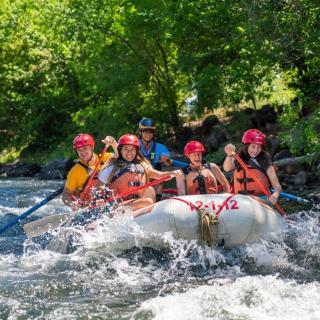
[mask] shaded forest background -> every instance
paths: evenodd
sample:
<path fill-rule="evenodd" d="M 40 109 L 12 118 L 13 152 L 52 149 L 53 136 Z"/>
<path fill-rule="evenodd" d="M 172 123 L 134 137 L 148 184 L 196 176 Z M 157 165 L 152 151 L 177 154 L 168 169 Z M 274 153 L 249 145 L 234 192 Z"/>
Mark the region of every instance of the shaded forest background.
<path fill-rule="evenodd" d="M 227 117 L 249 105 L 255 112 L 264 103 L 270 104 L 277 114 L 279 139 L 297 155 L 320 151 L 320 5 L 315 0 L 262 0 L 256 1 L 222 0 L 141 0 L 137 1 L 117 0 L 2 0 L 0 4 L 0 135 L 0 162 L 12 161 L 18 156 L 25 160 L 41 162 L 56 158 L 63 158 L 72 154 L 71 141 L 77 132 L 90 132 L 98 141 L 108 133 L 116 137 L 127 132 L 137 132 L 137 124 L 143 116 L 157 119 L 161 141 L 173 144 L 183 142 L 184 126 L 218 110 L 223 110 Z M 244 126 L 239 117 L 231 117 L 229 129 L 235 132 Z"/>

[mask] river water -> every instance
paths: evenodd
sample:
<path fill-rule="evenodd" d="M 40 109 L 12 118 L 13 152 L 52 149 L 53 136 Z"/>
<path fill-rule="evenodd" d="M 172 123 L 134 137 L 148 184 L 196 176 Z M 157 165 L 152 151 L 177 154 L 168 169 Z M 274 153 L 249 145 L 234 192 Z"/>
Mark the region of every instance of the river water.
<path fill-rule="evenodd" d="M 320 319 L 320 211 L 318 206 L 304 211 L 297 207 L 297 211 L 290 215 L 291 222 L 275 240 L 260 242 L 227 250 L 223 248 L 212 249 L 193 242 L 173 240 L 170 234 L 156 237 L 147 236 L 134 224 L 128 214 L 109 219 L 94 232 L 82 234 L 78 250 L 70 254 L 63 254 L 46 250 L 26 238 L 21 228 L 17 226 L 5 235 L 0 236 L 0 319 L 154 319 L 177 320 L 228 319 L 232 320 L 267 319 Z M 1 225 L 40 201 L 61 186 L 61 182 L 28 180 L 0 180 L 0 215 Z M 31 215 L 28 221 L 53 214 L 67 212 L 60 199 L 54 199 Z"/>

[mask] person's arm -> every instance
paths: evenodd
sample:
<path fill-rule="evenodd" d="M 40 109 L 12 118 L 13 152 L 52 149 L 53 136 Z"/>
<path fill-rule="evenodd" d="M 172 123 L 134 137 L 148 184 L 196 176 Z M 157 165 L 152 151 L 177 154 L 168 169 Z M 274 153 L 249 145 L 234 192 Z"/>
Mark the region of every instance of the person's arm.
<path fill-rule="evenodd" d="M 65 187 L 63 191 L 62 198 L 62 200 L 66 205 L 71 206 L 73 201 L 74 201 L 73 198 L 73 192 Z"/>
<path fill-rule="evenodd" d="M 75 210 L 81 207 L 80 192 L 82 186 L 81 183 L 78 178 L 79 176 L 79 170 L 77 166 L 78 165 L 76 165 L 72 167 L 67 176 L 66 182 L 64 188 L 62 196 L 62 201 L 68 206 Z"/>
<path fill-rule="evenodd" d="M 77 210 L 83 206 L 83 202 L 81 200 L 78 192 L 70 190 L 69 189 L 65 187 L 63 191 L 62 197 L 62 201 L 68 206 L 72 208 L 73 211 Z"/>
<path fill-rule="evenodd" d="M 210 167 L 212 172 L 216 178 L 219 183 L 223 186 L 223 192 L 226 193 L 230 193 L 231 191 L 231 189 L 229 183 L 227 179 L 220 169 L 216 164 L 212 163 L 210 163 Z"/>
<path fill-rule="evenodd" d="M 277 201 L 279 196 L 282 191 L 282 188 L 280 184 L 279 180 L 275 171 L 274 167 L 272 165 L 268 168 L 267 172 L 267 176 L 268 176 L 272 186 L 274 190 L 274 192 L 270 195 L 268 200 L 273 204 L 275 204 Z"/>
<path fill-rule="evenodd" d="M 185 195 L 186 193 L 184 175 L 182 171 L 183 170 L 178 169 L 176 170 L 163 172 L 153 169 L 152 166 L 150 166 L 146 168 L 146 169 L 148 176 L 153 179 L 160 179 L 166 176 L 170 175 L 172 179 L 173 178 L 176 178 L 176 183 L 177 187 L 178 195 Z"/>
<path fill-rule="evenodd" d="M 223 163 L 223 167 L 224 171 L 228 172 L 234 170 L 235 168 L 235 161 L 233 155 L 233 151 L 234 153 L 236 149 L 234 145 L 233 144 L 230 144 L 226 145 L 225 149 L 224 149 L 227 155 Z"/>
<path fill-rule="evenodd" d="M 100 141 L 103 142 L 106 146 L 107 147 L 111 146 L 113 149 L 114 153 L 114 157 L 117 158 L 119 157 L 118 151 L 118 147 L 117 142 L 114 137 L 110 136 L 106 136 L 103 140 Z"/>
<path fill-rule="evenodd" d="M 157 152 L 159 155 L 159 162 L 160 162 L 166 165 L 166 166 L 170 166 L 171 164 L 170 157 L 170 153 L 166 146 L 162 145 L 164 144 L 157 143 Z"/>
<path fill-rule="evenodd" d="M 107 184 L 108 184 L 109 177 L 111 173 L 112 172 L 114 167 L 113 165 L 109 165 L 108 167 L 103 168 L 100 172 L 98 176 L 98 183 L 97 181 L 96 187 L 101 187 L 106 185 Z"/>
<path fill-rule="evenodd" d="M 177 191 L 179 196 L 182 195 L 186 195 L 186 190 L 185 175 L 183 174 L 176 177 L 176 181 Z"/>
<path fill-rule="evenodd" d="M 166 176 L 170 176 L 172 178 L 178 177 L 182 175 L 183 175 L 183 173 L 182 171 L 178 169 L 179 170 L 168 171 L 162 172 L 154 169 L 150 166 L 149 165 L 146 169 L 148 176 L 153 179 L 160 179 Z"/>

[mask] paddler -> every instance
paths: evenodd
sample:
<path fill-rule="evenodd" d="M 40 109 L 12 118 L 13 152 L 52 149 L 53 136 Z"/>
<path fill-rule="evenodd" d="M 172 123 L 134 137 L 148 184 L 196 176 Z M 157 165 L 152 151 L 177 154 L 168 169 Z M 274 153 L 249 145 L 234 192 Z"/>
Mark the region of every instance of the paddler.
<path fill-rule="evenodd" d="M 239 155 L 252 173 L 261 183 L 267 190 L 272 186 L 274 192 L 270 195 L 268 199 L 272 204 L 276 204 L 277 201 L 282 189 L 274 167 L 271 161 L 271 157 L 266 150 L 266 142 L 265 135 L 260 131 L 256 129 L 249 129 L 243 134 L 242 141 L 242 146 L 240 150 Z M 245 171 L 234 158 L 233 155 L 236 149 L 233 144 L 229 144 L 224 148 L 227 155 L 224 161 L 223 166 L 224 170 L 227 172 L 233 171 L 233 190 L 237 195 L 238 193 L 259 196 L 264 195 L 264 193 L 256 183 L 254 180 L 247 176 Z"/>
<path fill-rule="evenodd" d="M 138 137 L 132 134 L 126 134 L 121 136 L 118 142 L 118 147 L 119 157 L 112 160 L 109 165 L 101 171 L 98 177 L 101 186 L 105 185 L 117 195 L 133 190 L 148 183 L 150 179 L 160 179 L 166 176 L 173 178 L 181 179 L 183 176 L 182 170 L 177 170 L 166 172 L 161 172 L 154 169 L 148 160 L 144 158 L 140 151 L 140 145 Z M 130 206 L 134 210 L 149 206 L 155 203 L 155 193 L 153 187 L 149 187 L 130 194 L 122 199 L 124 205 Z"/>
<path fill-rule="evenodd" d="M 140 151 L 143 156 L 151 163 L 153 168 L 159 171 L 162 171 L 162 165 L 169 166 L 171 165 L 170 157 L 170 153 L 166 146 L 156 141 L 157 132 L 156 125 L 155 121 L 150 118 L 142 118 L 139 123 L 139 139 Z M 156 197 L 157 201 L 161 199 L 161 193 L 163 188 L 163 184 L 159 184 L 154 187 L 156 193 Z"/>
<path fill-rule="evenodd" d="M 230 186 L 227 179 L 220 169 L 219 166 L 213 163 L 208 163 L 204 161 L 203 156 L 205 152 L 205 147 L 201 142 L 193 140 L 187 143 L 184 148 L 184 153 L 186 157 L 189 161 L 189 166 L 183 169 L 185 176 L 186 193 L 190 195 L 199 194 L 211 194 L 218 193 L 218 183 L 223 186 L 223 193 L 230 193 Z"/>
<path fill-rule="evenodd" d="M 92 182 L 92 186 L 86 187 L 95 168 L 100 159 L 98 155 L 94 152 L 95 142 L 92 136 L 86 133 L 81 133 L 76 136 L 73 141 L 73 148 L 75 151 L 79 158 L 75 160 L 75 164 L 68 173 L 62 197 L 63 202 L 67 205 L 72 207 L 75 210 L 86 206 L 91 202 L 92 198 L 91 188 L 94 186 L 97 181 L 97 176 L 93 177 Z M 102 141 L 107 147 L 111 146 L 116 154 L 106 152 L 100 162 L 97 172 L 98 173 L 103 165 L 107 165 L 112 157 L 117 157 L 117 142 L 113 137 L 108 136 Z M 86 194 L 82 193 L 86 188 L 87 190 Z"/>
<path fill-rule="evenodd" d="M 154 169 L 161 171 L 161 164 L 165 164 L 166 166 L 170 166 L 170 155 L 169 151 L 166 146 L 156 141 L 156 125 L 153 119 L 149 118 L 142 118 L 139 124 L 139 132 L 140 136 L 139 138 L 140 152 L 146 159 L 150 161 Z"/>

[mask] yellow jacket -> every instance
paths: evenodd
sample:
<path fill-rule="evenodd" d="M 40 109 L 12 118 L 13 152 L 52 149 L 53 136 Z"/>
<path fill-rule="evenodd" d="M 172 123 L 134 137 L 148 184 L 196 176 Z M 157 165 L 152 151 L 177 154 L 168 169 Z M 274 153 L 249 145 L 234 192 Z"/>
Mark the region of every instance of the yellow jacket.
<path fill-rule="evenodd" d="M 94 165 L 92 166 L 88 166 L 81 160 L 80 160 L 72 167 L 67 176 L 67 179 L 64 187 L 70 191 L 77 191 L 81 192 L 83 189 L 86 182 L 87 181 L 90 174 L 94 169 L 96 165 L 99 160 L 99 158 L 96 154 L 96 161 Z M 110 153 L 106 152 L 103 158 L 101 163 L 98 168 L 98 173 L 101 169 L 102 165 L 107 163 L 113 155 L 113 153 Z"/>

